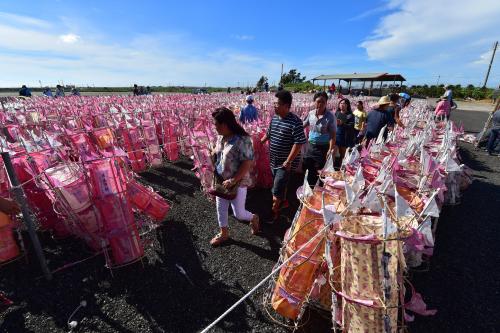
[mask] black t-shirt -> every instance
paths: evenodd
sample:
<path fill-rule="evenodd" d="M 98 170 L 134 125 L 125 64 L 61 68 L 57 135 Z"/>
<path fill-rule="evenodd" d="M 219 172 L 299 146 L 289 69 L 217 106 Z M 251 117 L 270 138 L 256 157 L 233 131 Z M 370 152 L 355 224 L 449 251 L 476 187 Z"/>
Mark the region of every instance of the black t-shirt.
<path fill-rule="evenodd" d="M 367 129 L 366 136 L 369 138 L 374 138 L 378 136 L 381 129 L 386 125 L 390 126 L 394 125 L 394 119 L 389 112 L 383 110 L 375 109 L 368 113 L 367 118 Z"/>

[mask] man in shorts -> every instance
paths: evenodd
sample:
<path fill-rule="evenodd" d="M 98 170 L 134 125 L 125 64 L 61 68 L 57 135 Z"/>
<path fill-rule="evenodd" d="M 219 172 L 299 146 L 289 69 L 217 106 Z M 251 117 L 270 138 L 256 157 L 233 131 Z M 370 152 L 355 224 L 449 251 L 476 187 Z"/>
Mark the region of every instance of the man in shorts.
<path fill-rule="evenodd" d="M 302 121 L 299 117 L 290 111 L 292 100 L 292 96 L 290 92 L 286 90 L 280 90 L 275 95 L 276 99 L 274 103 L 274 108 L 275 114 L 272 119 L 266 134 L 261 140 L 263 143 L 269 140 L 270 162 L 273 178 L 273 186 L 272 190 L 273 198 L 272 212 L 274 221 L 278 220 L 280 213 L 280 209 L 286 207 L 286 192 L 291 171 L 297 168 L 299 164 L 299 155 L 301 150 L 301 146 L 306 143 L 306 139 Z"/>

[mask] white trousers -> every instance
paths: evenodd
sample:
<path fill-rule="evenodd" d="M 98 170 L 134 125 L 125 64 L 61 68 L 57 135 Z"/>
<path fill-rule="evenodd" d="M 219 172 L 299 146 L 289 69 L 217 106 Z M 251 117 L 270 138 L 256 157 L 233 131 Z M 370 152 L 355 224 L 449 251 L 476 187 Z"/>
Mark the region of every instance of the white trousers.
<path fill-rule="evenodd" d="M 229 205 L 230 203 L 234 214 L 237 220 L 249 221 L 253 218 L 253 214 L 245 209 L 245 204 L 247 192 L 247 187 L 239 187 L 238 189 L 236 198 L 232 200 L 228 200 L 218 197 L 216 199 L 217 214 L 219 227 L 228 227 L 228 211 Z"/>

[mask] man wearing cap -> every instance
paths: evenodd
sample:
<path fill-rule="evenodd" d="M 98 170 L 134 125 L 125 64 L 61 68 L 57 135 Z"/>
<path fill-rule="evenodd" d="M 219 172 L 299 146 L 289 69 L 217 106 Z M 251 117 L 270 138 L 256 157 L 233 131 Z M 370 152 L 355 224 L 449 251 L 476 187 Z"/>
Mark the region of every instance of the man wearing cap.
<path fill-rule="evenodd" d="M 408 93 L 402 92 L 403 93 L 399 93 L 401 105 L 401 108 L 403 108 L 409 105 L 410 101 L 411 101 L 411 97 Z"/>
<path fill-rule="evenodd" d="M 252 95 L 248 95 L 246 98 L 247 105 L 241 108 L 240 113 L 239 119 L 241 123 L 253 122 L 253 121 L 257 120 L 258 116 L 258 112 L 256 108 L 253 104 L 254 99 Z"/>
<path fill-rule="evenodd" d="M 452 87 L 448 85 L 444 87 L 445 91 L 445 92 L 443 95 L 448 101 L 450 103 L 450 107 L 453 109 L 455 109 L 457 108 L 457 104 L 454 102 L 453 97 L 453 92 L 451 88 Z"/>
<path fill-rule="evenodd" d="M 452 104 L 453 96 L 453 92 L 450 86 L 448 85 L 444 87 L 445 93 L 442 95 L 447 99 L 451 106 Z"/>
<path fill-rule="evenodd" d="M 394 119 L 391 114 L 387 110 L 391 102 L 390 98 L 388 96 L 384 96 L 379 99 L 375 109 L 368 113 L 367 119 L 366 132 L 366 144 L 367 146 L 372 138 L 377 138 L 381 130 L 384 126 L 393 127 L 394 125 Z M 384 134 L 384 139 L 387 135 L 387 130 Z"/>

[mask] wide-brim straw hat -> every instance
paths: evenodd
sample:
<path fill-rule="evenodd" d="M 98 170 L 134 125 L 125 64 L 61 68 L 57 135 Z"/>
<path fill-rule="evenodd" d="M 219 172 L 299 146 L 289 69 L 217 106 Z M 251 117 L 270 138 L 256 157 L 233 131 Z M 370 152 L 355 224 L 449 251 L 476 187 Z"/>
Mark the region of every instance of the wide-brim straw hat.
<path fill-rule="evenodd" d="M 390 96 L 382 96 L 377 103 L 378 106 L 387 105 L 391 103 L 391 101 L 389 97 Z"/>

